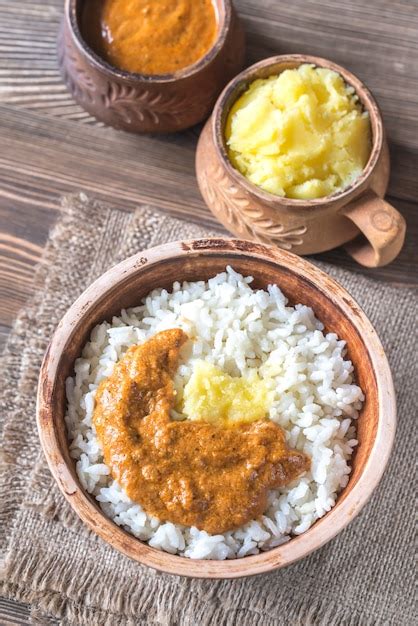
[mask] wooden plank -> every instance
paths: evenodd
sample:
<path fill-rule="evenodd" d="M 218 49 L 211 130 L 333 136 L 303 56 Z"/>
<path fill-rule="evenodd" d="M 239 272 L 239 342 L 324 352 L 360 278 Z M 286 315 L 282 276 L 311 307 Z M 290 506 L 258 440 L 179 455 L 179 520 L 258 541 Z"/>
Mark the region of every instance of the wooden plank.
<path fill-rule="evenodd" d="M 27 604 L 19 603 L 13 600 L 9 600 L 4 598 L 0 598 L 0 624 L 3 626 L 24 626 L 30 624 L 30 609 Z"/>
<path fill-rule="evenodd" d="M 28 626 L 35 623 L 35 622 L 31 619 L 30 610 L 30 606 L 25 603 L 21 603 L 11 599 L 0 598 L 0 626 Z M 54 618 L 48 616 L 44 618 L 43 617 L 42 626 L 56 626 L 59 622 Z M 36 624 L 41 624 L 41 622 L 37 619 Z"/>
<path fill-rule="evenodd" d="M 18 311 L 25 303 L 27 299 L 33 292 L 33 278 L 35 265 L 40 261 L 42 253 L 42 247 L 40 246 L 6 233 L 0 234 L 0 299 L 1 303 L 0 318 L 0 326 L 6 327 L 10 327 Z"/>
<path fill-rule="evenodd" d="M 13 3 L 8 0 L 0 0 L 0 63 L 0 102 L 7 102 L 12 105 L 87 123 L 97 123 L 94 119 L 80 108 L 71 98 L 61 80 L 56 61 L 56 40 L 63 9 L 63 2 L 52 0 L 41 2 L 28 0 L 17 3 Z"/>
<path fill-rule="evenodd" d="M 202 200 L 196 184 L 194 168 L 194 155 L 196 140 L 194 133 L 187 132 L 177 136 L 135 136 L 108 128 L 87 127 L 62 119 L 50 119 L 38 113 L 17 110 L 7 106 L 0 106 L 0 131 L 2 138 L 3 150 L 0 156 L 0 187 L 6 186 L 9 193 L 27 198 L 27 193 L 40 192 L 49 195 L 50 202 L 56 205 L 58 196 L 64 192 L 83 189 L 104 199 L 109 198 L 119 206 L 133 209 L 140 202 L 149 203 L 187 217 L 191 214 L 208 222 L 214 222 Z"/>

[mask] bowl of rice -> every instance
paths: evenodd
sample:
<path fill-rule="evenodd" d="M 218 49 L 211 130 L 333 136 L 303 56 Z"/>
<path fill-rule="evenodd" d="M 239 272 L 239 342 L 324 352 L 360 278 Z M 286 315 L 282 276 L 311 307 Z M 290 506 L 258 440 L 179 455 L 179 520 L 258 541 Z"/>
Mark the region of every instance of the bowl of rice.
<path fill-rule="evenodd" d="M 396 428 L 396 403 L 390 368 L 377 334 L 360 307 L 341 286 L 314 265 L 290 253 L 272 247 L 241 240 L 205 239 L 170 243 L 135 255 L 107 271 L 78 298 L 59 324 L 44 359 L 40 374 L 37 408 L 38 429 L 48 465 L 63 494 L 86 525 L 119 551 L 143 564 L 167 573 L 202 578 L 232 578 L 258 574 L 291 564 L 314 551 L 338 534 L 358 513 L 376 488 L 388 461 Z M 179 521 L 178 516 L 159 516 L 140 499 L 134 499 L 107 457 L 97 424 L 97 413 L 105 387 L 133 351 L 172 330 L 192 338 L 180 356 L 170 382 L 176 402 L 170 408 L 169 422 L 187 423 L 210 417 L 227 410 L 232 421 L 236 409 L 249 418 L 256 403 L 263 403 L 263 424 L 275 424 L 287 448 L 310 462 L 287 482 L 272 482 L 253 518 L 219 528 Z M 239 519 L 240 499 L 223 490 L 233 520 Z M 138 484 L 149 479 L 149 469 L 138 460 Z M 163 500 L 171 481 L 165 476 L 155 488 Z M 226 465 L 231 463 L 236 450 L 223 450 Z M 208 452 L 196 446 L 196 454 L 207 465 Z"/>

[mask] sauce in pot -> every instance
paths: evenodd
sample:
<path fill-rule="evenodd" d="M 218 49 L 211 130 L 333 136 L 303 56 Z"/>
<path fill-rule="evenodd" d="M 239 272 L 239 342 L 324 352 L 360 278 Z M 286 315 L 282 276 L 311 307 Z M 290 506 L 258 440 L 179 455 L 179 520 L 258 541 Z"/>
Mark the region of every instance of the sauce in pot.
<path fill-rule="evenodd" d="M 132 72 L 155 75 L 175 72 L 193 64 L 205 55 L 215 42 L 218 30 L 216 12 L 211 0 L 86 0 L 82 17 L 82 30 L 84 38 L 96 53 L 112 65 L 120 69 Z"/>
<path fill-rule="evenodd" d="M 268 490 L 287 484 L 309 469 L 310 461 L 307 455 L 287 447 L 283 430 L 270 420 L 264 419 L 249 423 L 241 422 L 228 427 L 216 425 L 202 421 L 172 421 L 169 414 L 176 398 L 172 378 L 178 366 L 180 349 L 189 338 L 180 328 L 160 332 L 143 344 L 131 347 L 115 366 L 112 375 L 101 383 L 97 392 L 93 420 L 104 455 L 105 463 L 110 467 L 112 475 L 132 500 L 139 503 L 145 511 L 161 520 L 197 527 L 213 534 L 221 533 L 240 526 L 262 514 L 266 508 Z"/>

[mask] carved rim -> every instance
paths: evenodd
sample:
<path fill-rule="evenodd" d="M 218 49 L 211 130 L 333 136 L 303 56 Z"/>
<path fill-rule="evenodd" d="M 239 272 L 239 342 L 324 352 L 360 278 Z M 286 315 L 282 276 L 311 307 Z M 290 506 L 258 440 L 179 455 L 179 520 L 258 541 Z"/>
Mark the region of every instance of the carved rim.
<path fill-rule="evenodd" d="M 79 8 L 81 4 L 85 0 L 66 0 L 65 9 L 65 19 L 79 51 L 83 56 L 88 58 L 91 64 L 97 69 L 111 77 L 132 82 L 144 82 L 153 84 L 172 83 L 182 79 L 187 78 L 200 72 L 208 65 L 212 62 L 222 49 L 230 30 L 232 15 L 232 9 L 231 0 L 215 0 L 215 7 L 217 14 L 219 27 L 218 30 L 218 35 L 213 45 L 207 53 L 202 58 L 192 65 L 173 73 L 154 75 L 143 74 L 125 71 L 115 67 L 108 63 L 93 51 L 81 35 L 78 18 Z"/>
<path fill-rule="evenodd" d="M 339 533 L 360 511 L 372 494 L 384 473 L 393 444 L 396 425 L 396 407 L 394 387 L 388 362 L 376 332 L 364 313 L 349 293 L 323 271 L 296 255 L 269 246 L 241 240 L 204 239 L 169 243 L 132 256 L 105 273 L 86 290 L 71 307 L 59 324 L 44 358 L 40 373 L 37 402 L 37 424 L 42 445 L 49 467 L 63 494 L 86 525 L 123 554 L 155 569 L 173 574 L 191 577 L 216 579 L 235 578 L 260 574 L 286 566 L 306 556 L 322 546 Z M 233 258 L 246 257 L 265 264 L 273 264 L 302 277 L 317 288 L 327 298 L 330 307 L 334 307 L 352 323 L 370 357 L 378 395 L 378 420 L 376 436 L 358 480 L 341 501 L 324 517 L 313 525 L 307 532 L 272 550 L 253 556 L 227 561 L 211 561 L 193 560 L 155 550 L 118 527 L 99 510 L 85 493 L 63 455 L 60 438 L 56 424 L 55 402 L 59 386 L 63 384 L 60 368 L 63 356 L 77 329 L 84 325 L 89 314 L 121 285 L 151 266 L 159 265 L 163 269 L 165 263 L 187 257 L 189 264 L 195 257 L 203 255 L 209 257 L 220 256 L 233 263 Z"/>
<path fill-rule="evenodd" d="M 254 201 L 250 195 L 237 185 L 232 184 L 221 164 L 216 159 L 210 162 L 204 176 L 198 176 L 198 182 L 204 199 L 215 215 L 230 230 L 241 236 L 257 242 L 276 245 L 289 251 L 295 246 L 304 244 L 301 236 L 307 232 L 307 225 L 302 225 L 286 228 L 283 223 L 266 216 L 264 208 Z M 202 133 L 208 132 L 206 126 Z"/>
<path fill-rule="evenodd" d="M 369 180 L 373 173 L 383 150 L 384 140 L 384 132 L 382 116 L 377 103 L 370 91 L 357 77 L 346 69 L 324 58 L 307 55 L 294 54 L 269 57 L 247 68 L 230 81 L 220 95 L 215 105 L 211 119 L 211 132 L 217 154 L 229 174 L 237 184 L 244 187 L 248 192 L 268 205 L 280 207 L 303 209 L 307 210 L 336 202 L 340 207 L 342 199 L 350 200 L 360 188 L 365 189 Z M 294 68 L 305 63 L 309 63 L 319 67 L 330 69 L 340 74 L 348 85 L 352 86 L 364 108 L 369 114 L 372 132 L 372 147 L 368 162 L 362 172 L 353 183 L 341 191 L 334 194 L 315 199 L 308 200 L 294 199 L 278 196 L 263 190 L 252 183 L 233 167 L 227 155 L 224 138 L 224 127 L 227 115 L 234 102 L 253 80 L 281 72 L 288 68 Z"/>

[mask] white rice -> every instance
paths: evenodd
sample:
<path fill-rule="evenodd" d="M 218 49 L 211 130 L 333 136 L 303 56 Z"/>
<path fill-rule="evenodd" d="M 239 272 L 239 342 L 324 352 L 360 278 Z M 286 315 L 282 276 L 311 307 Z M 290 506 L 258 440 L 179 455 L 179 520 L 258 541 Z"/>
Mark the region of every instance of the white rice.
<path fill-rule="evenodd" d="M 225 271 L 206 282 L 174 283 L 171 294 L 164 289 L 153 290 L 140 306 L 121 311 L 119 316 L 94 328 L 81 356 L 75 363 L 75 376 L 66 380 L 68 407 L 66 418 L 71 455 L 76 461 L 77 474 L 84 488 L 96 498 L 105 514 L 117 524 L 153 547 L 195 559 L 221 559 L 242 557 L 275 547 L 304 532 L 334 505 L 339 491 L 347 485 L 350 472 L 349 461 L 356 443 L 354 425 L 364 399 L 362 391 L 354 382 L 352 362 L 345 359 L 345 343 L 333 333 L 323 334 L 323 323 L 316 319 L 312 309 L 302 304 L 291 307 L 277 285 L 270 285 L 267 291 L 251 289 L 252 277 L 244 278 L 228 266 Z M 176 327 L 181 328 L 193 338 L 187 360 L 180 365 L 175 378 L 175 386 L 180 392 L 190 378 L 195 360 L 205 359 L 233 375 L 246 375 L 251 368 L 258 368 L 260 376 L 268 369 L 266 380 L 274 392 L 269 418 L 284 428 L 290 446 L 308 454 L 311 459 L 311 471 L 285 488 L 270 492 L 267 510 L 261 518 L 222 535 L 210 535 L 204 531 L 158 520 L 144 512 L 140 505 L 131 501 L 111 477 L 109 468 L 105 464 L 92 422 L 96 390 L 100 381 L 111 374 L 115 364 L 131 345 L 141 343 L 159 331 Z M 173 414 L 173 419 L 185 417 Z"/>

